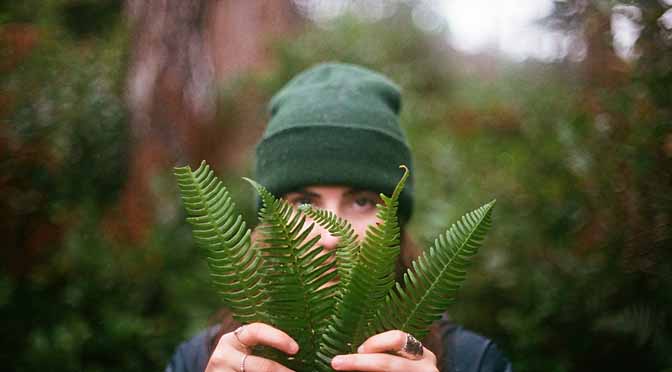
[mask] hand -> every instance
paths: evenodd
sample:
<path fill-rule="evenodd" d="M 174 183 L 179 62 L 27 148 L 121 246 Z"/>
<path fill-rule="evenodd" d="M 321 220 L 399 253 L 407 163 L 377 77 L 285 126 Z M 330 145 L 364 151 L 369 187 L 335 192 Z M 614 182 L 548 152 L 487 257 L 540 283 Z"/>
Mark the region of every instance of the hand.
<path fill-rule="evenodd" d="M 299 346 L 289 335 L 269 325 L 261 323 L 252 323 L 242 327 L 235 331 L 222 335 L 206 367 L 206 372 L 255 372 L 259 371 L 270 372 L 294 372 L 274 361 L 256 356 L 250 354 L 250 348 L 257 345 L 266 345 L 292 355 L 298 352 Z"/>
<path fill-rule="evenodd" d="M 389 354 L 389 352 L 397 352 L 401 350 L 406 343 L 408 334 L 398 330 L 394 330 L 375 335 L 366 340 L 358 349 L 358 354 L 339 355 L 333 358 L 331 365 L 335 370 L 352 371 L 402 372 L 410 372 L 414 371 L 423 372 L 438 372 L 436 356 L 429 350 L 423 347 L 423 353 L 421 358 L 417 360 L 413 360 L 397 355 Z"/>

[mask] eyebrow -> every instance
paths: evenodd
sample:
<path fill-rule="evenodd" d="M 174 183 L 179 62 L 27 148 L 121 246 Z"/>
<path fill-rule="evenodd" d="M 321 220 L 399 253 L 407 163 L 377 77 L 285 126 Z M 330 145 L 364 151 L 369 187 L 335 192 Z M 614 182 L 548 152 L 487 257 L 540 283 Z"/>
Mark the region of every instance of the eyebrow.
<path fill-rule="evenodd" d="M 320 195 L 314 192 L 309 191 L 304 189 L 302 189 L 292 192 L 288 193 L 291 194 L 295 193 L 300 195 L 301 196 L 320 197 Z"/>
<path fill-rule="evenodd" d="M 343 196 L 350 196 L 355 195 L 361 193 L 370 193 L 378 197 L 380 193 L 371 190 L 360 188 L 350 188 L 341 195 Z M 299 194 L 299 196 L 306 196 L 314 198 L 320 198 L 321 194 L 304 189 L 300 189 L 287 194 Z"/>
<path fill-rule="evenodd" d="M 352 188 L 350 189 L 343 194 L 346 195 L 350 195 L 367 192 L 372 193 L 377 195 L 379 194 L 371 190 L 358 188 Z"/>

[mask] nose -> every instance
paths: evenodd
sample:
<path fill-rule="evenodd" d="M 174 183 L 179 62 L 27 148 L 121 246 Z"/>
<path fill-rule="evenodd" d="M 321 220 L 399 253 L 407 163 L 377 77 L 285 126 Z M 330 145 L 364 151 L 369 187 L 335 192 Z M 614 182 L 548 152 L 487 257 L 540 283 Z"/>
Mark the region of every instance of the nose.
<path fill-rule="evenodd" d="M 326 229 L 316 223 L 313 230 L 313 234 L 319 234 L 320 238 L 317 243 L 318 246 L 322 246 L 326 250 L 332 250 L 336 249 L 338 242 L 339 238 L 329 233 Z"/>

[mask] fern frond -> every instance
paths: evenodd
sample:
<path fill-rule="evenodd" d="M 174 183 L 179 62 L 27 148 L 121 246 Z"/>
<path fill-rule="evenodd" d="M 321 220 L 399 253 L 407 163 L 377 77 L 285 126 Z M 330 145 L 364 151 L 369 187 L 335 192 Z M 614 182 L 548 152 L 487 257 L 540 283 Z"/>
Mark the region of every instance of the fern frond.
<path fill-rule="evenodd" d="M 226 306 L 232 310 L 236 319 L 244 323 L 256 321 L 264 321 L 264 312 L 265 294 L 262 289 L 261 276 L 259 270 L 262 265 L 260 254 L 251 247 L 250 231 L 240 215 L 235 213 L 235 206 L 222 182 L 216 178 L 208 165 L 203 161 L 195 172 L 189 166 L 173 168 L 183 203 L 188 215 L 187 221 L 192 225 L 192 232 L 195 241 L 205 254 L 210 270 L 212 281 Z"/>
<path fill-rule="evenodd" d="M 447 307 L 454 301 L 456 292 L 465 280 L 466 268 L 481 245 L 491 225 L 491 215 L 495 200 L 461 217 L 460 221 L 451 226 L 444 235 L 439 236 L 429 250 L 412 263 L 411 269 L 404 275 L 404 286 L 398 285 L 388 293 L 385 306 L 377 313 L 376 326 L 377 331 L 396 329 L 408 332 L 419 338 L 424 338 L 432 322 L 440 317 Z"/>
<path fill-rule="evenodd" d="M 254 186 L 260 196 L 263 205 L 259 213 L 261 223 L 258 229 L 260 236 L 260 245 L 263 257 L 266 263 L 264 269 L 268 284 L 269 301 L 268 305 L 271 316 L 271 324 L 284 331 L 294 338 L 300 346 L 300 353 L 293 358 L 285 360 L 283 364 L 289 367 L 306 369 L 313 361 L 313 357 L 318 347 L 322 331 L 329 314 L 333 307 L 334 286 L 326 286 L 327 283 L 335 278 L 334 251 L 321 250 L 316 246 L 319 236 L 308 239 L 314 225 L 305 227 L 306 216 L 297 211 L 285 200 L 277 199 L 261 185 L 249 179 L 245 179 Z"/>
<path fill-rule="evenodd" d="M 360 247 L 357 243 L 357 236 L 348 221 L 339 217 L 330 211 L 321 209 L 314 208 L 308 204 L 304 204 L 298 208 L 316 223 L 324 227 L 330 234 L 339 238 L 339 240 L 335 250 L 336 254 L 336 263 L 339 280 L 339 287 L 345 287 L 349 281 L 352 269 Z"/>
<path fill-rule="evenodd" d="M 356 348 L 369 334 L 376 310 L 383 302 L 387 293 L 394 283 L 394 269 L 400 250 L 400 230 L 397 217 L 398 199 L 408 177 L 408 169 L 403 165 L 405 172 L 390 198 L 381 193 L 382 205 L 377 205 L 378 211 L 377 216 L 381 222 L 371 226 L 367 230 L 356 260 L 351 272 L 349 281 L 342 291 L 342 295 L 337 301 L 336 310 L 331 323 L 323 337 L 322 344 L 317 356 L 317 364 L 323 369 L 328 368 L 331 358 L 337 354 L 346 354 L 354 352 Z"/>
<path fill-rule="evenodd" d="M 417 259 L 403 278 L 403 285 L 394 284 L 395 266 L 400 252 L 400 228 L 397 218 L 398 200 L 408 176 L 408 168 L 390 197 L 381 194 L 382 203 L 376 206 L 379 223 L 369 226 L 361 243 L 348 222 L 328 211 L 302 207 L 297 211 L 286 201 L 276 198 L 262 186 L 247 178 L 260 195 L 262 206 L 259 212 L 260 224 L 257 230 L 259 236 L 252 244 L 251 233 L 237 212 L 228 192 L 203 161 L 195 172 L 188 167 L 176 167 L 175 173 L 194 238 L 206 257 L 213 283 L 236 319 L 244 323 L 258 321 L 270 324 L 285 331 L 300 344 L 299 355 L 289 357 L 272 348 L 255 351 L 255 355 L 264 355 L 298 371 L 331 371 L 330 360 L 337 354 L 352 353 L 359 344 L 374 333 L 390 329 L 400 329 L 422 338 L 426 335 L 429 325 L 454 301 L 455 293 L 464 281 L 466 268 L 479 248 L 490 225 L 494 201 L 466 215 L 437 239 L 427 252 Z M 316 223 L 340 238 L 336 250 L 325 250 L 317 246 L 320 236 L 310 237 Z M 328 284 L 336 278 L 336 268 L 340 277 L 338 286 Z M 307 216 L 315 223 L 306 226 Z"/>

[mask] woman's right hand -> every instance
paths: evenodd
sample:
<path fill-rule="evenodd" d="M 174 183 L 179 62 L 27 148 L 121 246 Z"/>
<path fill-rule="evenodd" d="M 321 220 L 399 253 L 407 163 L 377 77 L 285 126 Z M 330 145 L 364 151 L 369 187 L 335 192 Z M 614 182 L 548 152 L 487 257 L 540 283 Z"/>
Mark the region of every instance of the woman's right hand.
<path fill-rule="evenodd" d="M 264 323 L 252 323 L 243 326 L 235 331 L 223 335 L 212 354 L 206 368 L 206 372 L 293 372 L 292 370 L 274 361 L 256 356 L 250 354 L 252 346 L 261 345 L 269 346 L 291 355 L 296 354 L 299 349 L 298 344 L 288 335 L 284 332 Z"/>

